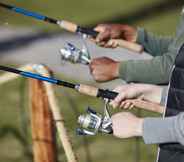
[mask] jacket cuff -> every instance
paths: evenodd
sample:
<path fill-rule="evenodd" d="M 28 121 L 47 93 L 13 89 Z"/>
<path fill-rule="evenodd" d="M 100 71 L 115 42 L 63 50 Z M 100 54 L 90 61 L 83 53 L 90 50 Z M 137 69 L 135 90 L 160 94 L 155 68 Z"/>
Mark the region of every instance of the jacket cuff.
<path fill-rule="evenodd" d="M 175 122 L 177 118 L 176 115 L 175 117 L 161 118 L 146 118 L 144 119 L 143 128 L 143 138 L 145 143 L 148 144 L 155 144 L 168 143 L 177 142 L 177 139 L 174 133 L 175 132 L 174 129 Z"/>
<path fill-rule="evenodd" d="M 138 27 L 137 30 L 137 38 L 136 42 L 139 44 L 143 44 L 145 41 L 145 29 Z"/>
<path fill-rule="evenodd" d="M 119 69 L 119 78 L 123 79 L 123 80 L 127 81 L 127 67 L 128 61 L 122 61 L 124 62 L 120 62 Z"/>

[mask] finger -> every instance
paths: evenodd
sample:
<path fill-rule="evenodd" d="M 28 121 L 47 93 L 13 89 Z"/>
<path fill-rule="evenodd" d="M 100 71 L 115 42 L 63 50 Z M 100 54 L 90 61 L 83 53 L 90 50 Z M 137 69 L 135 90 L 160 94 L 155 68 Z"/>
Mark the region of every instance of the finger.
<path fill-rule="evenodd" d="M 106 31 L 99 33 L 96 38 L 96 42 L 98 43 L 99 42 L 106 41 L 110 39 L 110 33 L 107 29 Z"/>
<path fill-rule="evenodd" d="M 131 109 L 135 107 L 134 102 L 131 100 L 126 100 L 125 102 L 131 103 L 130 104 L 130 105 L 128 109 Z"/>
<path fill-rule="evenodd" d="M 119 45 L 114 41 L 113 41 L 109 40 L 104 46 L 106 48 L 115 48 Z"/>
<path fill-rule="evenodd" d="M 126 102 L 122 102 L 120 106 L 120 108 L 123 108 L 124 110 Z"/>
<path fill-rule="evenodd" d="M 119 45 L 116 43 L 115 42 L 112 46 L 112 48 L 117 48 Z"/>
<path fill-rule="evenodd" d="M 120 104 L 121 101 L 125 100 L 125 95 L 122 91 L 114 100 L 116 103 Z"/>
<path fill-rule="evenodd" d="M 106 43 L 104 46 L 106 48 L 113 48 L 113 46 Z"/>
<path fill-rule="evenodd" d="M 110 47 L 114 48 L 118 46 L 118 42 L 113 40 L 109 40 L 107 43 L 107 45 L 112 46 Z"/>
<path fill-rule="evenodd" d="M 126 102 L 124 107 L 125 109 L 129 109 L 131 105 L 131 103 L 130 102 Z"/>
<path fill-rule="evenodd" d="M 134 108 L 134 104 L 132 103 L 129 109 L 133 109 Z"/>
<path fill-rule="evenodd" d="M 124 94 L 120 94 L 111 102 L 111 106 L 114 108 L 115 108 L 119 107 L 121 103 L 124 98 Z"/>
<path fill-rule="evenodd" d="M 105 46 L 106 42 L 102 41 L 98 41 L 100 42 L 96 42 L 97 45 L 103 47 Z"/>

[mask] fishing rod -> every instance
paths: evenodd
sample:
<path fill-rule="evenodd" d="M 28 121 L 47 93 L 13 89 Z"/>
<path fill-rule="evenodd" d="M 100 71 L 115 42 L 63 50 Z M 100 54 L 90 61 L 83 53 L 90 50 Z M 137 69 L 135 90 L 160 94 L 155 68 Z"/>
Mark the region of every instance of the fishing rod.
<path fill-rule="evenodd" d="M 1 71 L 4 71 L 17 74 L 27 78 L 31 78 L 36 79 L 42 81 L 48 82 L 59 86 L 63 86 L 69 88 L 74 89 L 83 94 L 90 95 L 88 96 L 100 97 L 104 99 L 109 99 L 111 100 L 115 98 L 118 94 L 118 93 L 111 91 L 97 88 L 92 86 L 81 84 L 75 84 L 54 78 L 43 76 L 39 74 L 30 72 L 24 71 L 17 69 L 1 65 L 0 68 Z"/>
<path fill-rule="evenodd" d="M 28 17 L 31 17 L 36 19 L 42 21 L 53 24 L 57 25 L 62 28 L 70 32 L 81 34 L 86 36 L 97 37 L 98 33 L 98 32 L 90 28 L 83 27 L 79 26 L 76 24 L 72 22 L 64 20 L 59 20 L 34 12 L 18 7 L 11 5 L 10 5 L 0 2 L 0 7 L 17 13 L 24 15 Z M 123 40 L 115 39 L 113 39 L 108 42 L 111 44 L 115 44 L 118 46 L 126 48 L 135 52 L 140 53 L 143 51 L 143 47 L 141 45 Z"/>
<path fill-rule="evenodd" d="M 63 86 L 69 88 L 74 89 L 82 94 L 83 94 L 104 99 L 105 101 L 104 111 L 103 114 L 99 113 L 98 113 L 93 109 L 89 107 L 87 108 L 86 113 L 79 116 L 78 119 L 79 128 L 76 129 L 76 133 L 79 135 L 89 135 L 93 136 L 99 133 L 111 134 L 113 133 L 112 126 L 112 122 L 108 106 L 109 101 L 114 99 L 118 94 L 119 93 L 115 92 L 106 89 L 102 89 L 87 85 L 81 84 L 76 84 L 57 79 L 56 78 L 48 77 L 36 73 L 25 71 L 10 67 L 0 65 L 0 70 L 3 71 L 12 73 L 28 78 L 30 78 L 51 83 L 59 86 Z M 141 100 L 135 99 L 134 100 L 130 100 L 134 105 L 135 106 L 146 110 L 151 110 L 155 112 L 159 112 L 163 109 L 160 105 Z M 32 66 L 32 68 L 39 72 L 45 67 L 42 65 L 34 65 L 36 66 Z"/>
<path fill-rule="evenodd" d="M 23 76 L 23 77 L 36 79 L 42 81 L 48 82 L 59 86 L 63 86 L 69 88 L 74 89 L 82 94 L 84 94 L 90 96 L 96 97 L 104 99 L 112 100 L 116 98 L 118 94 L 117 92 L 111 91 L 107 89 L 102 89 L 94 87 L 89 85 L 81 84 L 76 84 L 68 82 L 54 78 L 43 76 L 39 74 L 21 70 L 5 66 L 0 65 L 0 70 L 12 73 Z M 163 108 L 158 104 L 142 100 L 136 99 L 132 99 L 134 100 L 128 100 L 134 104 L 134 106 L 147 110 L 155 112 L 162 113 L 161 111 Z"/>

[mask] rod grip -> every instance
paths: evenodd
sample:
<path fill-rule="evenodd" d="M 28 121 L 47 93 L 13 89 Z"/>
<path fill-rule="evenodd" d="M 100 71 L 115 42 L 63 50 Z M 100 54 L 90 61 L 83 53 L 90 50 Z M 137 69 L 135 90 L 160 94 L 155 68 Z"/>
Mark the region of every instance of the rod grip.
<path fill-rule="evenodd" d="M 79 92 L 83 94 L 95 97 L 97 97 L 98 93 L 98 88 L 92 86 L 80 84 L 77 89 L 78 91 Z"/>
<path fill-rule="evenodd" d="M 109 91 L 110 90 L 99 89 L 95 87 L 87 85 L 81 84 L 80 84 L 77 89 L 80 93 L 91 96 L 95 97 L 99 97 L 101 98 L 113 100 L 118 94 L 117 92 Z"/>
<path fill-rule="evenodd" d="M 73 23 L 68 21 L 62 20 L 63 21 L 58 21 L 58 25 L 62 28 L 68 31 L 75 33 L 77 30 L 78 26 L 77 25 Z"/>

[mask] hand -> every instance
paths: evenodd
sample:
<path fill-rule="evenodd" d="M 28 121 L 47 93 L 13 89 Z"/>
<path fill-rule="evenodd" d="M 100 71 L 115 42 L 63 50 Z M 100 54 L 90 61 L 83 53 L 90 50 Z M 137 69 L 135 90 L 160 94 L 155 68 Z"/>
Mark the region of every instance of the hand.
<path fill-rule="evenodd" d="M 115 108 L 118 107 L 127 109 L 129 108 L 133 108 L 134 106 L 130 99 L 138 99 L 138 98 L 149 101 L 159 103 L 161 98 L 162 88 L 158 86 L 147 84 L 124 84 L 126 85 L 118 86 L 118 87 L 114 89 L 114 91 L 119 93 L 119 95 L 109 104 Z"/>
<path fill-rule="evenodd" d="M 89 66 L 90 70 L 91 73 L 95 81 L 99 82 L 103 82 L 112 80 L 118 78 L 119 74 L 119 62 L 118 62 L 106 57 L 99 57 L 101 58 L 96 58 L 92 60 Z"/>
<path fill-rule="evenodd" d="M 119 138 L 128 138 L 138 136 L 142 136 L 143 128 L 143 123 L 144 119 L 136 117 L 136 116 L 131 113 L 127 112 L 121 112 L 123 113 L 118 113 L 112 116 L 112 121 L 113 135 Z"/>
<path fill-rule="evenodd" d="M 100 46 L 108 48 L 116 48 L 117 46 L 117 44 L 110 44 L 109 40 L 112 39 L 123 39 L 130 42 L 136 42 L 137 36 L 137 29 L 133 27 L 127 25 L 117 24 L 99 24 L 94 30 L 98 31 L 99 33 L 95 40 L 96 43 Z"/>

